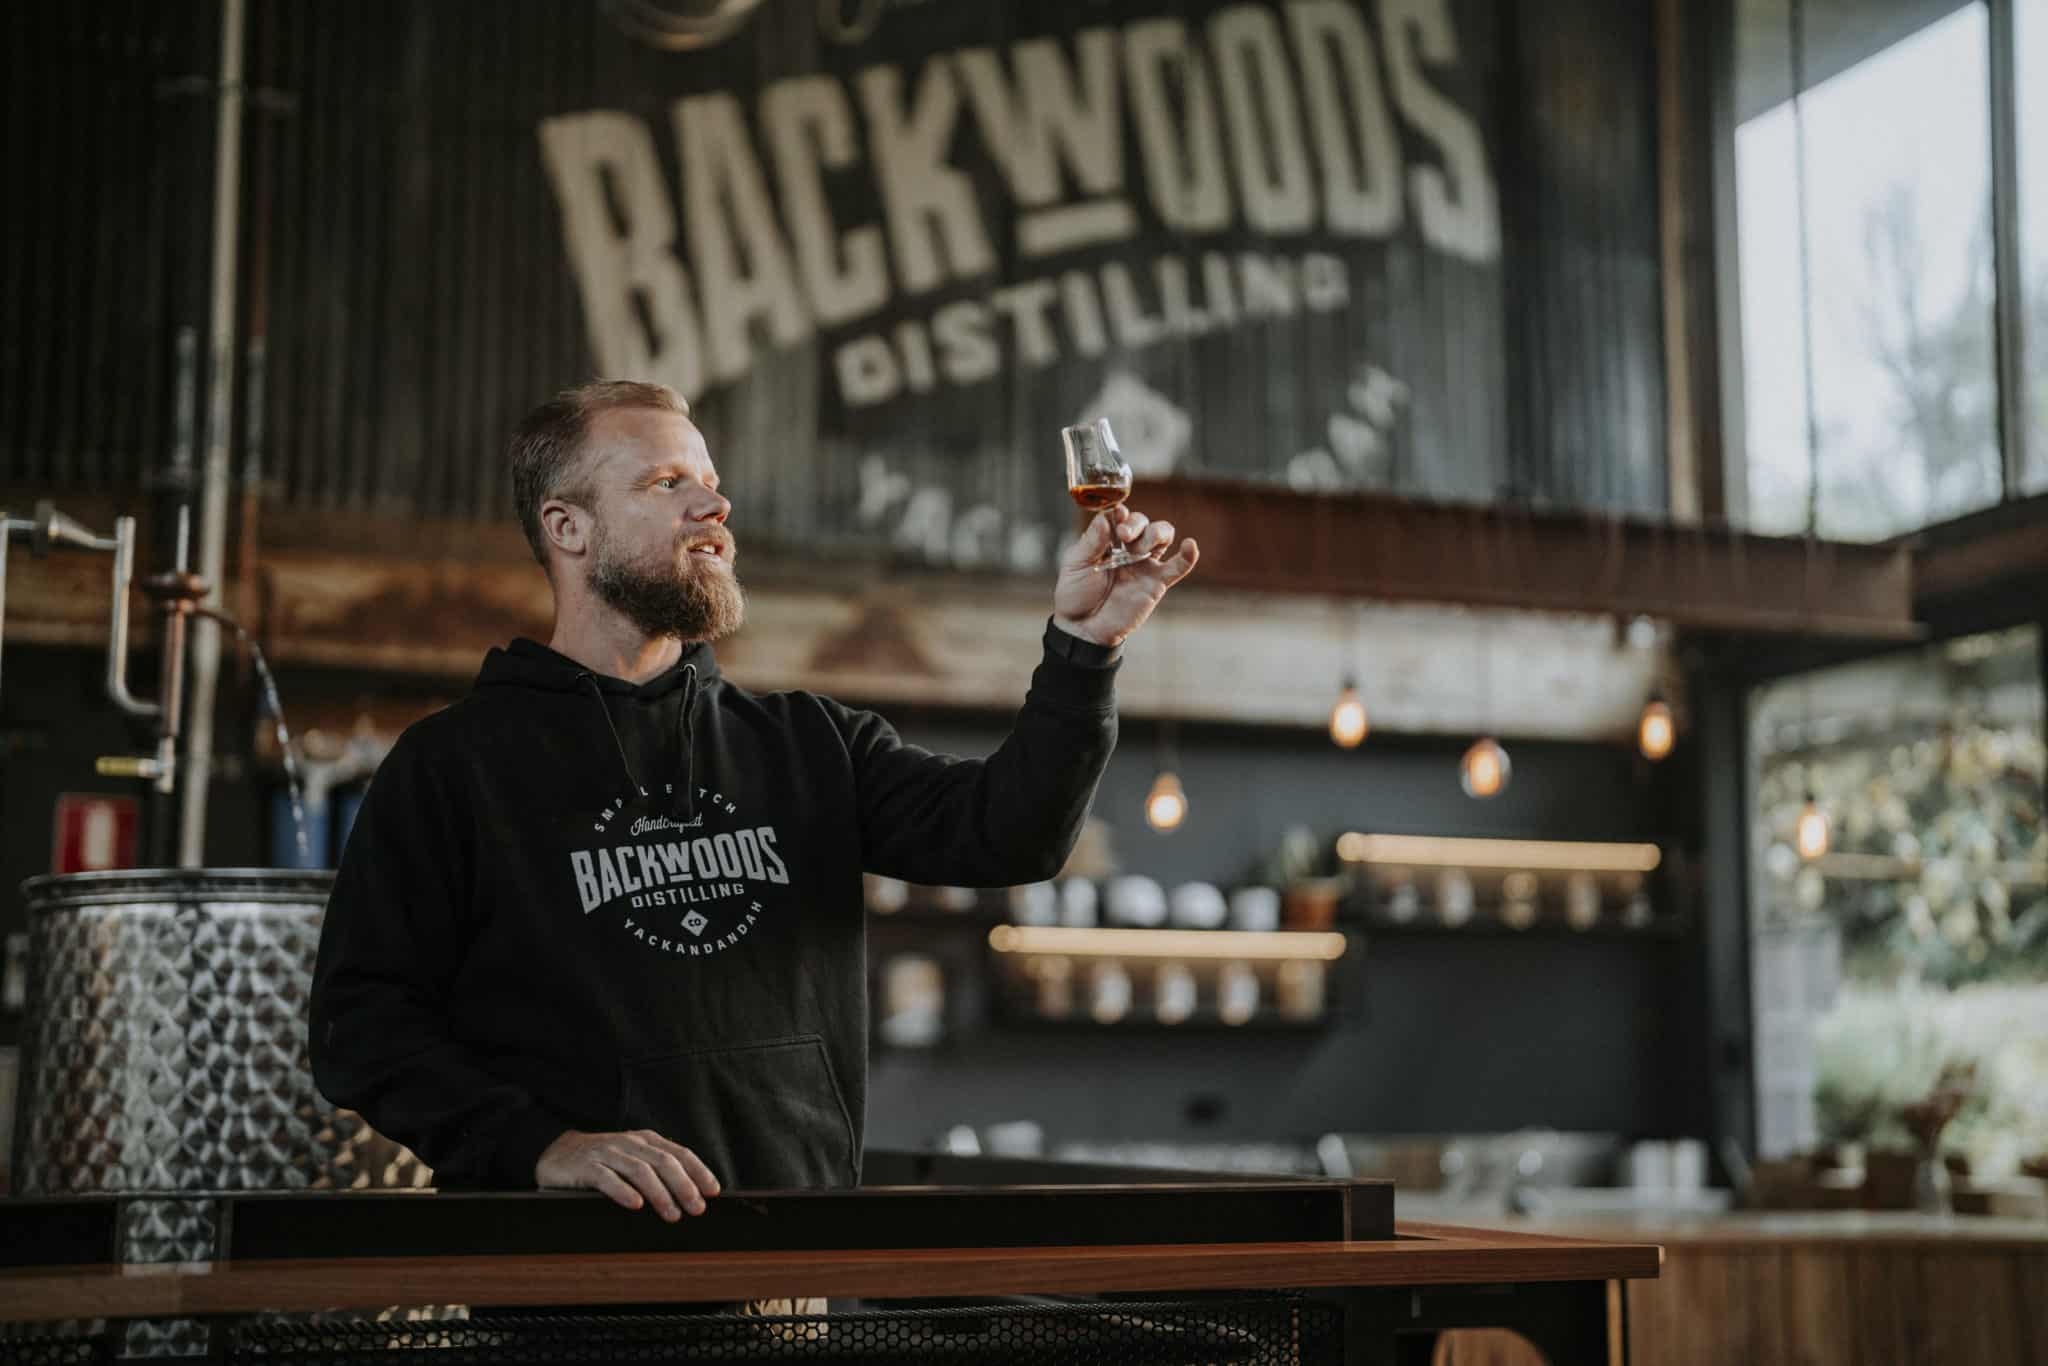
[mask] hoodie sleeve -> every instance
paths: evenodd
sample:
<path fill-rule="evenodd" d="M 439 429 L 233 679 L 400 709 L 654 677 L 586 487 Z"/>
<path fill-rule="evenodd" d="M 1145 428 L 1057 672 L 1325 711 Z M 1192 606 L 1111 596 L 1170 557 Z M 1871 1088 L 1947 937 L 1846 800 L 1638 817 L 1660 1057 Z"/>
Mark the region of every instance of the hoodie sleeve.
<path fill-rule="evenodd" d="M 437 1184 L 452 1188 L 532 1189 L 539 1153 L 570 1126 L 541 1108 L 525 1090 L 487 1072 L 453 1034 L 446 1006 L 467 949 L 469 843 L 409 732 L 380 765 L 352 828 L 325 912 L 310 1001 L 309 1038 L 315 1084 L 329 1102 L 358 1111 L 382 1134 L 413 1149 L 435 1172 Z"/>
<path fill-rule="evenodd" d="M 1098 647 L 1070 644 L 1049 622 L 1043 657 L 1009 735 L 995 753 L 983 761 L 940 755 L 904 742 L 890 724 L 875 713 L 834 707 L 854 769 L 865 867 L 871 871 L 919 883 L 961 886 L 1004 886 L 1056 876 L 1072 848 L 1117 738 L 1114 680 L 1119 665 Z"/>

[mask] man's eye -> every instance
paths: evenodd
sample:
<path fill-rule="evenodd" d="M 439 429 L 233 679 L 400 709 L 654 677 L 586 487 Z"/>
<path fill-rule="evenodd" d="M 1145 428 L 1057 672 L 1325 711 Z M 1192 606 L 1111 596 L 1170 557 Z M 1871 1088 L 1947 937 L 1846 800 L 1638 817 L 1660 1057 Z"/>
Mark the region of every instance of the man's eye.
<path fill-rule="evenodd" d="M 671 487 L 678 484 L 679 480 L 674 477 L 666 477 L 657 481 L 657 487 Z"/>

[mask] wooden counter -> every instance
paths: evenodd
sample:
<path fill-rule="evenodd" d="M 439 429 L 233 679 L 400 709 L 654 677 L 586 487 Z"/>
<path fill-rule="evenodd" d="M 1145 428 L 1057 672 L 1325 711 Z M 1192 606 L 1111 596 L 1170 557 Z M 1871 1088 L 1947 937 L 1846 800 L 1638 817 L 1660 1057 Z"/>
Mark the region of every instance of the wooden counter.
<path fill-rule="evenodd" d="M 147 1321 L 221 1353 L 277 1330 L 299 1335 L 283 1352 L 349 1352 L 350 1334 L 391 1308 L 462 1306 L 497 1320 L 474 1346 L 521 1361 L 579 1360 L 629 1344 L 602 1335 L 640 1331 L 687 1351 L 717 1349 L 716 1334 L 750 1322 L 750 1302 L 838 1299 L 837 1314 L 782 1320 L 792 1333 L 829 1332 L 868 1345 L 910 1317 L 937 1333 L 947 1312 L 998 1322 L 1017 1362 L 1035 1361 L 1055 1318 L 1090 1337 L 1091 1360 L 1184 1359 L 1218 1313 L 1280 1318 L 1251 1334 L 1286 1360 L 1394 1365 L 1425 1358 L 1441 1333 L 1483 1326 L 1516 1331 L 1560 1363 L 1620 1362 L 1624 1281 L 1659 1274 L 1658 1247 L 1524 1230 L 1496 1232 L 1429 1223 L 1396 1223 L 1388 1182 L 1283 1178 L 1255 1181 L 880 1186 L 841 1191 L 725 1192 L 701 1215 L 670 1224 L 588 1192 L 462 1193 L 299 1192 L 138 1194 L 0 1201 L 0 1320 L 54 1335 L 96 1334 L 95 1350 Z M 162 1228 L 202 1223 L 213 1261 L 148 1263 Z M 1144 1328 L 1119 1306 L 1141 1300 L 1182 1328 Z M 281 1329 L 275 1315 L 316 1317 Z M 155 1241 L 132 1241 L 121 1231 L 140 1227 Z"/>
<path fill-rule="evenodd" d="M 1516 1330 L 1559 1362 L 1618 1362 L 1622 1356 L 1622 1281 L 1660 1270 L 1657 1246 L 1396 1222 L 1389 1183 L 1277 1181 L 859 1189 L 839 1192 L 726 1192 L 705 1213 L 671 1225 L 586 1192 L 140 1194 L 0 1202 L 0 1313 L 29 1342 L 46 1322 L 53 1341 L 84 1330 L 94 1351 L 113 1346 L 137 1320 L 172 1329 L 210 1352 L 341 1352 L 381 1310 L 460 1305 L 482 1316 L 552 1327 L 488 1328 L 473 1346 L 515 1360 L 585 1360 L 644 1331 L 683 1353 L 712 1349 L 749 1303 L 807 1297 L 841 1300 L 828 1325 L 840 1347 L 903 1331 L 898 1308 L 936 1334 L 947 1311 L 1006 1324 L 994 1333 L 1027 1366 L 1056 1316 L 1118 1360 L 1180 1360 L 1214 1323 L 1280 1314 L 1271 1336 L 1246 1331 L 1287 1360 L 1391 1365 L 1426 1358 L 1441 1333 L 1477 1326 Z M 204 1219 L 214 1262 L 141 1263 L 157 1243 L 130 1243 L 120 1231 Z M 791 1322 L 802 1340 L 826 1321 Z M 280 1330 L 275 1315 L 314 1317 Z M 1121 1307 L 1154 1300 L 1139 1320 Z M 568 1333 L 551 1346 L 533 1333 Z M 281 1349 L 275 1331 L 300 1334 Z"/>
<path fill-rule="evenodd" d="M 1662 1277 L 1631 1282 L 1626 1289 L 1631 1359 L 1641 1366 L 1777 1366 L 2043 1366 L 2048 1363 L 2048 1221 L 1884 1213 L 1821 1212 L 1659 1217 L 1652 1215 L 1509 1220 L 1510 1227 L 1555 1235 L 1654 1242 L 1666 1248 Z M 1528 1345 L 1504 1332 L 1474 1331 L 1445 1335 L 1437 1358 L 1441 1366 L 1533 1366 L 1542 1360 Z"/>
<path fill-rule="evenodd" d="M 1551 1236 L 1602 1239 L 1645 1237 L 1659 1243 L 1692 1246 L 1782 1246 L 1854 1244 L 1859 1247 L 1931 1247 L 2006 1250 L 2025 1247 L 2048 1254 L 2048 1220 L 1862 1211 L 1802 1211 L 1788 1212 L 1661 1215 L 1647 1212 L 1594 1216 L 1508 1218 L 1501 1223 L 1505 1229 Z"/>
<path fill-rule="evenodd" d="M 727 1301 L 798 1295 L 899 1298 L 1107 1292 L 1443 1285 L 1612 1280 L 1658 1275 L 1658 1248 L 1542 1235 L 1403 1224 L 1395 1241 L 1110 1247 L 727 1253 L 648 1253 L 551 1256 L 362 1258 L 34 1268 L 0 1272 L 0 1321 L 151 1317 L 383 1307 L 400 1304 L 521 1305 Z"/>

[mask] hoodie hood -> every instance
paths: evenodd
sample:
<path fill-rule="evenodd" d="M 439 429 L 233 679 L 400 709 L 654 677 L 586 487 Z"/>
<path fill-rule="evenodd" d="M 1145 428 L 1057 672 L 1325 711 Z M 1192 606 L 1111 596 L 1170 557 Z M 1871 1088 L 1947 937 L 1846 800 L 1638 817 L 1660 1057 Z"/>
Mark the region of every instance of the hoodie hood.
<path fill-rule="evenodd" d="M 490 649 L 476 680 L 475 688 L 528 688 L 546 692 L 583 694 L 593 703 L 630 792 L 653 802 L 653 793 L 633 767 L 608 698 L 621 697 L 630 711 L 651 708 L 658 714 L 668 710 L 667 698 L 680 691 L 673 722 L 676 758 L 666 771 L 674 775 L 675 796 L 669 808 L 673 816 L 686 821 L 694 816 L 696 760 L 695 712 L 705 685 L 719 676 L 711 644 L 702 641 L 686 645 L 675 666 L 641 684 L 598 673 L 543 644 L 521 637 L 504 649 Z"/>

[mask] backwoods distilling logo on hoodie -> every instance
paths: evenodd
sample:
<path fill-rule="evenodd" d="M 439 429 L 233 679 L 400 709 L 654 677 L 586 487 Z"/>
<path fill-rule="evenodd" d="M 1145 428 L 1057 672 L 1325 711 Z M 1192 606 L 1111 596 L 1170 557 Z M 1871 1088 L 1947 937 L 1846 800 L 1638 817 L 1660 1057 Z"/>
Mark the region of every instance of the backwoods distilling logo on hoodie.
<path fill-rule="evenodd" d="M 569 860 L 584 915 L 609 907 L 623 914 L 623 930 L 656 952 L 695 957 L 715 954 L 743 942 L 764 910 L 755 892 L 764 885 L 788 885 L 790 878 L 772 825 L 710 831 L 705 816 L 736 816 L 738 808 L 719 793 L 700 787 L 698 814 L 685 821 L 671 815 L 645 814 L 616 829 L 614 825 L 629 804 L 619 798 L 601 811 L 593 827 L 600 834 L 626 837 L 626 841 L 570 852 Z"/>

